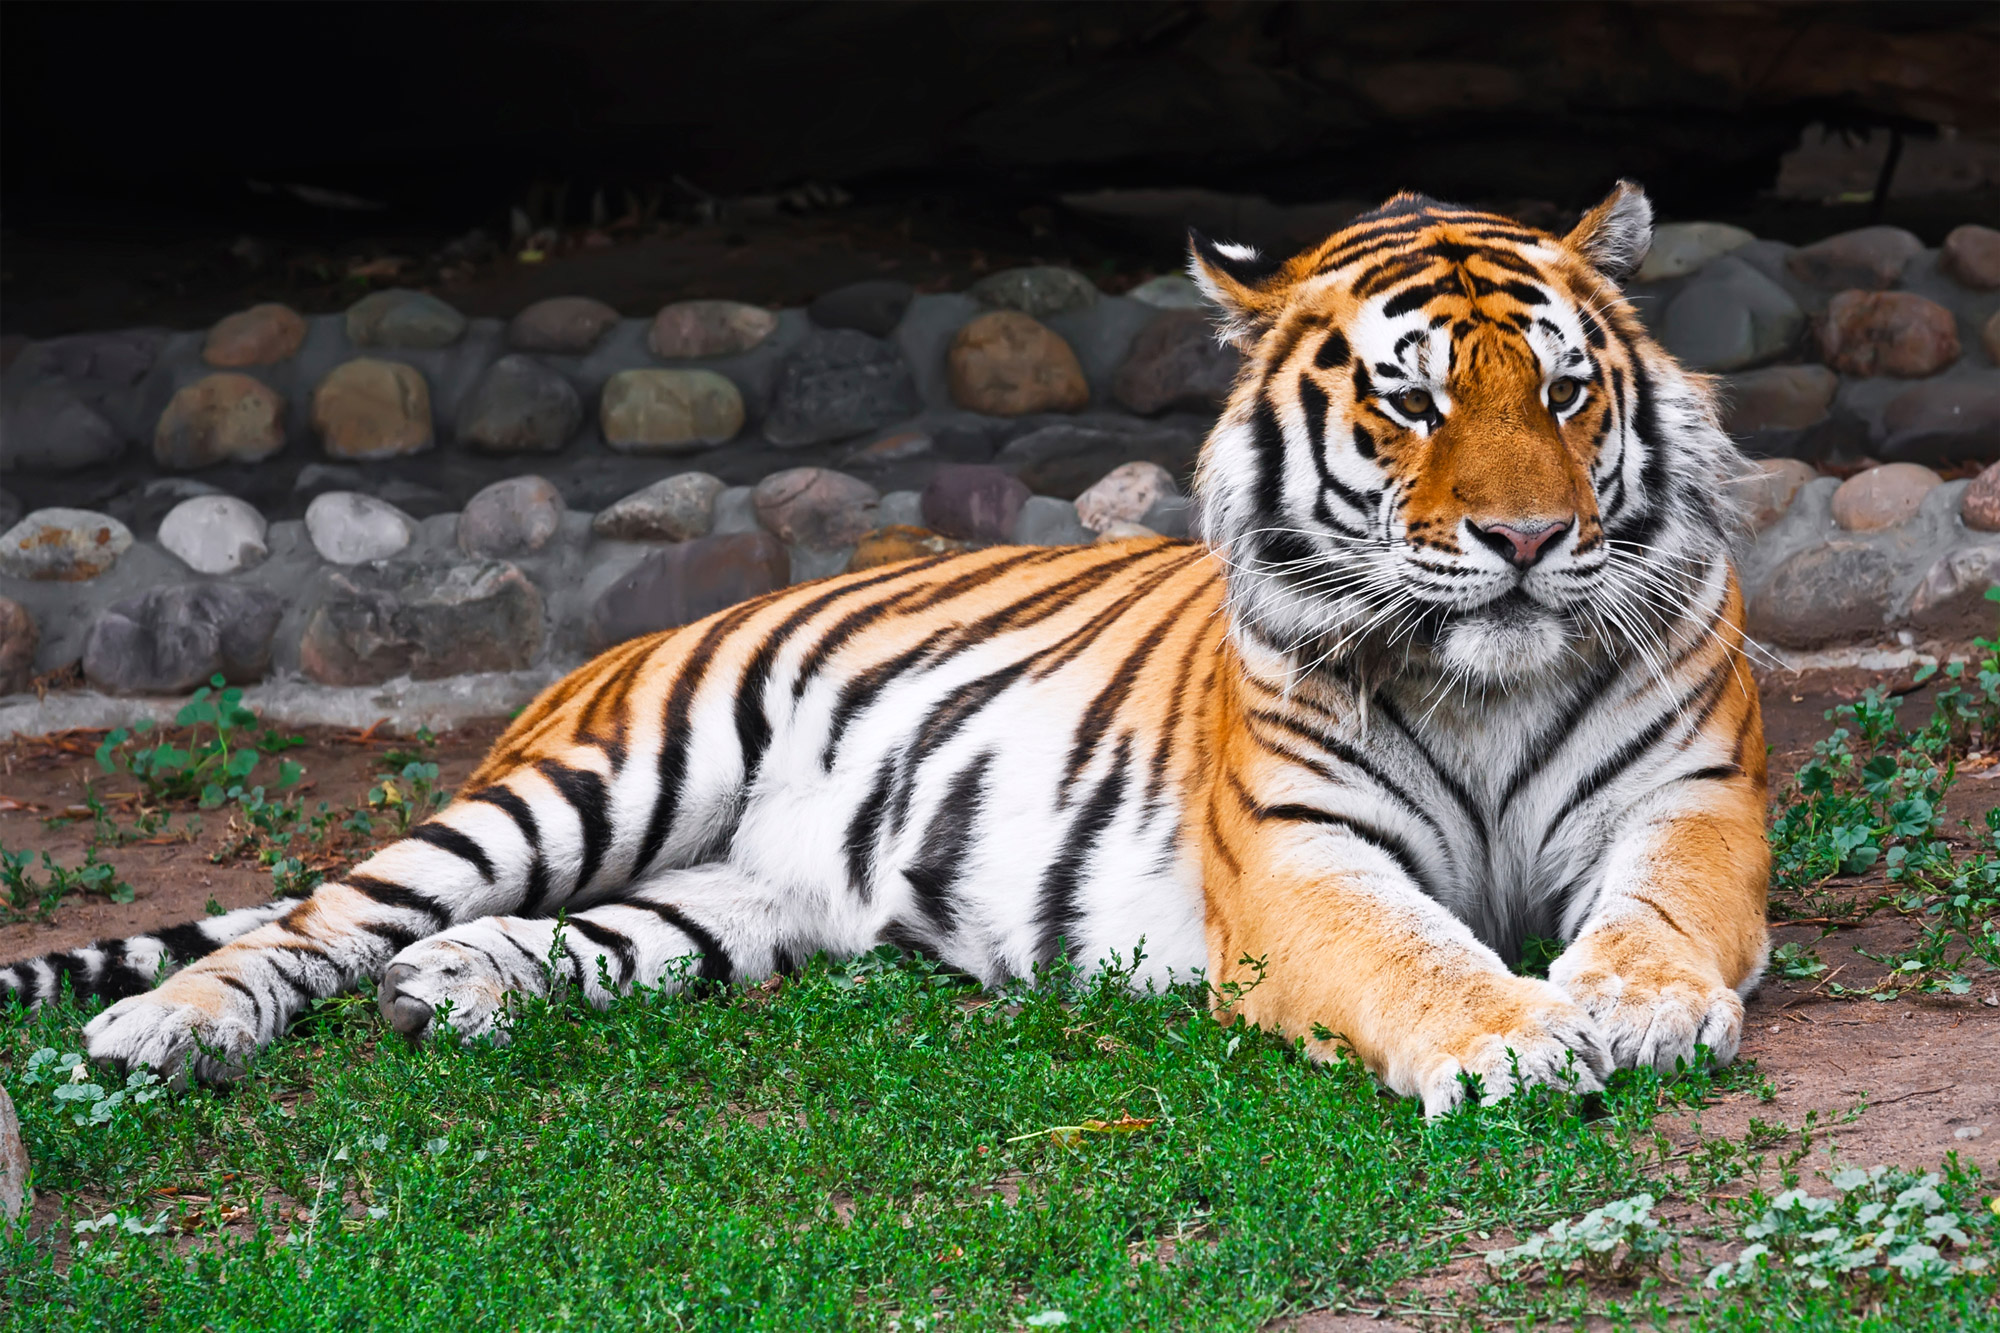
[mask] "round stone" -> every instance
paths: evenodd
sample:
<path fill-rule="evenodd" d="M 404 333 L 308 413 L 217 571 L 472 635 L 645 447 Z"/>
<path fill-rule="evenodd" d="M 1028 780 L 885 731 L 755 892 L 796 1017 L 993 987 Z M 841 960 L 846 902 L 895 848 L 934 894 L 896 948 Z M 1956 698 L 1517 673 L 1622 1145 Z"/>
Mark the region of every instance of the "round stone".
<path fill-rule="evenodd" d="M 238 497 L 217 494 L 185 499 L 167 513 L 158 530 L 158 543 L 198 573 L 224 576 L 259 564 L 267 557 L 267 521 L 256 508 Z"/>
<path fill-rule="evenodd" d="M 1800 460 L 1787 458 L 1762 460 L 1743 478 L 1741 493 L 1747 518 L 1753 530 L 1761 532 L 1777 521 L 1789 508 L 1801 487 L 1819 475 L 1811 465 Z"/>
<path fill-rule="evenodd" d="M 201 355 L 207 364 L 220 368 L 237 368 L 278 363 L 295 356 L 303 344 L 307 333 L 306 321 L 288 306 L 277 303 L 263 303 L 225 317 L 210 329 Z"/>
<path fill-rule="evenodd" d="M 33 472 L 70 472 L 115 461 L 125 448 L 125 438 L 93 407 L 82 400 L 67 384 L 39 383 L 0 399 L 0 469 Z"/>
<path fill-rule="evenodd" d="M 1139 523 L 1160 501 L 1180 495 L 1173 477 L 1164 467 L 1152 462 L 1138 461 L 1120 465 L 1084 491 L 1076 500 L 1078 516 L 1086 527 L 1099 532 L 1109 530 L 1116 522 Z"/>
<path fill-rule="evenodd" d="M 856 546 L 846 568 L 850 573 L 909 560 L 952 554 L 970 549 L 968 544 L 919 527 L 904 525 L 893 525 L 868 532 Z"/>
<path fill-rule="evenodd" d="M 1005 270 L 991 275 L 974 284 L 967 294 L 989 307 L 1020 312 L 1037 319 L 1086 308 L 1095 304 L 1099 293 L 1089 279 L 1072 269 L 1057 266 L 1039 265 Z"/>
<path fill-rule="evenodd" d="M 510 557 L 539 551 L 560 531 L 565 506 L 561 493 L 545 478 L 530 475 L 508 478 L 485 487 L 468 501 L 458 520 L 457 541 L 461 551 L 472 556 Z"/>
<path fill-rule="evenodd" d="M 1979 290 L 2000 289 L 2000 230 L 1975 224 L 1966 224 L 1956 228 L 1946 236 L 1940 255 L 1940 266 L 1944 272 L 1962 285 Z"/>
<path fill-rule="evenodd" d="M 634 369 L 617 372 L 606 382 L 600 400 L 600 426 L 607 445 L 623 453 L 662 454 L 694 452 L 728 441 L 740 431 L 746 414 L 741 394 L 730 380 L 712 371 L 684 369 Z"/>
<path fill-rule="evenodd" d="M 1872 226 L 1840 234 L 1794 251 L 1787 259 L 1787 267 L 1796 278 L 1827 290 L 1860 289 L 1884 290 L 1897 284 L 1909 262 L 1923 251 L 1922 241 L 1907 230 L 1890 226 Z"/>
<path fill-rule="evenodd" d="M 348 338 L 355 346 L 407 349 L 433 349 L 451 345 L 464 334 L 466 318 L 441 299 L 420 291 L 398 288 L 372 293 L 348 308 L 344 321 Z"/>
<path fill-rule="evenodd" d="M 1738 257 L 1724 256 L 1709 263 L 1681 289 L 1666 308 L 1661 334 L 1662 345 L 1685 365 L 1698 370 L 1717 371 L 1737 370 L 1770 361 L 1793 347 L 1805 325 L 1805 316 L 1791 296 L 1780 286 Z"/>
<path fill-rule="evenodd" d="M 880 492 L 863 481 L 829 469 L 804 467 L 789 469 L 767 476 L 754 488 L 752 499 L 759 522 L 788 545 L 823 551 L 852 546 L 876 526 Z"/>
<path fill-rule="evenodd" d="M 671 476 L 624 497 L 597 514 L 592 521 L 592 533 L 607 540 L 680 542 L 704 537 L 713 529 L 716 499 L 726 487 L 720 479 L 703 472 L 688 472 Z"/>
<path fill-rule="evenodd" d="M 362 357 L 335 367 L 315 389 L 312 401 L 312 424 L 330 457 L 363 460 L 402 456 L 426 451 L 433 443 L 429 389 L 421 373 L 408 365 Z"/>
<path fill-rule="evenodd" d="M 1982 328 L 1981 341 L 1989 360 L 2000 365 L 2000 310 L 1996 310 L 1987 320 Z"/>
<path fill-rule="evenodd" d="M 321 494 L 306 509 L 305 524 L 309 538 L 320 555 L 330 563 L 352 565 L 389 558 L 409 546 L 416 533 L 416 523 L 402 511 L 380 499 L 360 493 L 338 491 Z"/>
<path fill-rule="evenodd" d="M 1750 631 L 1758 639 L 1785 647 L 1802 649 L 1882 635 L 1897 572 L 1891 554 L 1872 543 L 1838 539 L 1808 546 L 1784 560 L 1750 599 L 1746 610 Z"/>
<path fill-rule="evenodd" d="M 20 518 L 25 511 L 21 501 L 9 492 L 0 488 L 0 530 L 12 527 Z"/>
<path fill-rule="evenodd" d="M 46 581 L 74 582 L 92 579 L 108 571 L 133 543 L 132 533 L 122 522 L 108 515 L 92 511 L 53 507 L 31 512 L 0 537 L 0 573 L 12 577 Z"/>
<path fill-rule="evenodd" d="M 285 445 L 285 400 L 277 392 L 249 376 L 232 371 L 209 375 L 177 391 L 157 423 L 153 444 L 154 459 L 164 468 L 194 469 L 226 462 L 256 462 L 277 453 Z"/>
<path fill-rule="evenodd" d="M 1861 472 L 1841 484 L 1832 497 L 1832 512 L 1837 525 L 1849 531 L 1874 531 L 1901 525 L 1916 514 L 1926 494 L 1941 483 L 1941 477 L 1930 468 L 1911 463 L 1890 463 Z"/>
<path fill-rule="evenodd" d="M 778 326 L 778 317 L 769 310 L 739 302 L 722 300 L 696 300 L 670 304 L 658 312 L 648 333 L 648 347 L 655 357 L 671 360 L 732 355 L 752 350 L 770 336 Z"/>
<path fill-rule="evenodd" d="M 309 678 L 324 684 L 348 686 L 378 684 L 403 676 L 421 680 L 477 673 L 524 670 L 533 664 L 548 637 L 542 594 L 514 564 L 491 559 L 454 563 L 425 559 L 341 572 L 329 579 L 325 595 L 308 617 L 300 642 L 300 669 Z"/>
<path fill-rule="evenodd" d="M 1972 374 L 1937 378 L 1914 384 L 1889 401 L 1883 411 L 1879 456 L 1889 460 L 1919 462 L 2000 461 L 2000 371 L 1983 371 Z"/>
<path fill-rule="evenodd" d="M 1838 376 L 1822 365 L 1777 366 L 1741 373 L 1726 380 L 1724 429 L 1739 440 L 1764 430 L 1804 430 L 1827 419 L 1839 381 Z"/>
<path fill-rule="evenodd" d="M 1994 633 L 1996 607 L 1984 594 L 2000 582 L 2000 542 L 1983 542 L 1947 551 L 1932 564 L 1909 597 L 1904 616 L 1905 623 L 1926 636 L 1963 641 L 1978 637 L 1990 638 Z"/>
<path fill-rule="evenodd" d="M 1960 347 L 1955 320 L 1948 308 L 1910 292 L 1849 290 L 1837 294 L 1829 304 L 1818 334 L 1825 363 L 1844 373 L 1859 376 L 1886 375 L 1919 379 L 1937 373 L 1958 358 Z"/>
<path fill-rule="evenodd" d="M 1089 387 L 1073 349 L 1058 335 L 1025 313 L 1007 310 L 979 316 L 961 328 L 953 338 L 948 355 L 948 375 L 953 402 L 967 410 L 1001 416 L 1016 416 L 1046 411 L 1075 412 L 1089 405 Z"/>
<path fill-rule="evenodd" d="M 965 464 L 940 468 L 921 494 L 921 512 L 927 526 L 951 537 L 988 542 L 1000 542 L 1010 540 L 1020 515 L 1032 492 L 1016 477 L 1001 468 L 988 465 Z"/>
<path fill-rule="evenodd" d="M 1218 341 L 1208 314 L 1194 309 L 1163 312 L 1141 330 L 1113 381 L 1113 395 L 1124 407 L 1146 416 L 1174 407 L 1210 412 L 1228 398 L 1241 359 L 1236 349 Z"/>
<path fill-rule="evenodd" d="M 1988 532 L 2000 532 L 2000 462 L 1985 468 L 1968 486 L 1961 496 L 1961 519 L 1968 528 Z"/>
<path fill-rule="evenodd" d="M 507 345 L 517 351 L 577 355 L 588 353 L 620 318 L 616 310 L 603 302 L 588 297 L 555 297 L 536 302 L 519 312 L 508 324 Z"/>
<path fill-rule="evenodd" d="M 1159 309 L 1176 310 L 1214 309 L 1197 284 L 1183 274 L 1160 275 L 1139 284 L 1126 293 L 1127 298 Z"/>
<path fill-rule="evenodd" d="M 11 599 L 0 598 L 0 696 L 19 694 L 28 688 L 34 676 L 34 661 L 39 645 L 39 632 L 33 618 L 25 608 Z"/>
<path fill-rule="evenodd" d="M 790 557 L 783 544 L 768 531 L 719 534 L 667 546 L 652 553 L 600 594 L 588 617 L 589 640 L 599 649 L 636 637 L 691 623 L 734 604 L 786 586 L 790 577 Z"/>
<path fill-rule="evenodd" d="M 815 330 L 793 351 L 783 364 L 763 428 L 764 437 L 783 448 L 848 438 L 912 416 L 923 407 L 909 368 L 895 344 L 851 329 Z"/>
<path fill-rule="evenodd" d="M 1051 496 L 1036 495 L 1030 497 L 1023 506 L 1010 537 L 1012 542 L 1028 545 L 1080 545 L 1090 543 L 1096 534 L 1082 525 L 1072 501 Z"/>
<path fill-rule="evenodd" d="M 219 673 L 236 683 L 259 680 L 269 666 L 273 639 L 285 610 L 285 600 L 270 590 L 229 584 L 195 584 L 155 589 L 113 604 L 93 622 L 83 647 L 82 664 L 86 678 L 101 691 L 122 694 L 184 694 Z"/>
<path fill-rule="evenodd" d="M 830 329 L 851 329 L 879 338 L 886 338 L 899 324 L 915 295 L 914 287 L 905 282 L 890 280 L 855 282 L 816 297 L 808 308 L 809 317 L 820 327 Z"/>
<path fill-rule="evenodd" d="M 1715 258 L 1756 240 L 1754 233 L 1728 224 L 1696 221 L 1663 224 L 1655 228 L 1650 248 L 1632 280 L 1639 283 L 1659 282 L 1693 273 Z"/>
<path fill-rule="evenodd" d="M 459 440 L 476 451 L 493 454 L 550 453 L 560 451 L 575 434 L 583 419 L 583 408 L 577 392 L 567 379 L 527 355 L 510 355 L 499 358 L 483 373 L 460 405 L 457 431 Z"/>

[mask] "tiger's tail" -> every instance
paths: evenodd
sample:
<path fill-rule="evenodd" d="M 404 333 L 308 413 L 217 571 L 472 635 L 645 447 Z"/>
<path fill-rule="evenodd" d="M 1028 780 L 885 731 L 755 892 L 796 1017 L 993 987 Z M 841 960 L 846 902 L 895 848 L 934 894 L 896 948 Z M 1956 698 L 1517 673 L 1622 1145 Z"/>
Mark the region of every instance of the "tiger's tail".
<path fill-rule="evenodd" d="M 129 937 L 108 939 L 0 967 L 0 1003 L 9 998 L 29 1008 L 58 998 L 66 987 L 77 1002 L 97 999 L 112 1001 L 150 990 L 166 977 L 242 935 L 280 917 L 298 905 L 295 900 L 280 900 Z"/>

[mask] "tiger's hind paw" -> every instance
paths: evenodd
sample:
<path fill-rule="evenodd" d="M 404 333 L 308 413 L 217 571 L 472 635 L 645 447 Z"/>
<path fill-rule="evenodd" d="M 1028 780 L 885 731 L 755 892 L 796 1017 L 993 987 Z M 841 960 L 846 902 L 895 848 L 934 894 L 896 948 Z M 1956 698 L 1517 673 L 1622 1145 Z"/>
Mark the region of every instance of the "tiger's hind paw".
<path fill-rule="evenodd" d="M 461 1039 L 487 1037 L 505 1043 L 509 995 L 520 991 L 542 992 L 541 978 L 503 972 L 489 949 L 480 946 L 474 935 L 491 927 L 484 923 L 472 923 L 408 946 L 391 961 L 379 981 L 378 1009 L 392 1028 L 415 1041 L 433 1037 L 444 1020 Z"/>

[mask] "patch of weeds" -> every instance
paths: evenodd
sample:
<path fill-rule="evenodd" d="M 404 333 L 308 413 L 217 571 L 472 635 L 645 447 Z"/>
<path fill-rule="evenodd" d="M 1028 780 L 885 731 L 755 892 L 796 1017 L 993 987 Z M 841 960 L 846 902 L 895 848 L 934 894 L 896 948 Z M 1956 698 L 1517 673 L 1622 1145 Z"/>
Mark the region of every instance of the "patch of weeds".
<path fill-rule="evenodd" d="M 0 906 L 0 924 L 29 919 L 47 922 L 72 894 L 95 894 L 115 903 L 130 903 L 136 896 L 131 885 L 119 877 L 114 867 L 99 860 L 96 846 L 87 847 L 83 863 L 74 867 L 63 867 L 46 851 L 38 853 L 44 878 L 38 878 L 31 869 L 36 853 L 25 851 L 10 851 L 0 844 L 0 886 L 6 890 L 6 903 Z"/>
<path fill-rule="evenodd" d="M 155 729 L 149 719 L 111 731 L 97 748 L 96 759 L 103 772 L 127 774 L 138 782 L 144 806 L 197 802 L 204 809 L 218 808 L 240 791 L 264 758 L 305 744 L 304 738 L 259 728 L 257 714 L 242 704 L 242 689 L 229 686 L 219 673 L 177 712 L 173 730 Z M 286 787 L 296 782 L 304 770 L 292 760 L 280 761 L 277 782 Z"/>
<path fill-rule="evenodd" d="M 1521 942 L 1519 954 L 1513 968 L 1515 974 L 1547 979 L 1551 965 L 1566 948 L 1565 942 L 1559 939 L 1530 935 Z"/>
<path fill-rule="evenodd" d="M 1794 941 L 1781 944 L 1771 952 L 1769 963 L 1769 972 L 1785 979 L 1810 980 L 1819 977 L 1827 971 L 1827 966 L 1812 946 Z"/>
<path fill-rule="evenodd" d="M 1988 1229 L 1976 1205 L 1964 1214 L 1940 1192 L 1943 1177 L 1878 1166 L 1869 1170 L 1845 1169 L 1829 1177 L 1836 1195 L 1819 1197 L 1795 1186 L 1766 1201 L 1759 1195 L 1730 1205 L 1755 1219 L 1742 1227 L 1741 1236 L 1751 1243 L 1732 1260 L 1713 1267 L 1705 1282 L 1710 1289 L 1753 1289 L 1802 1282 L 1809 1289 L 1823 1290 L 1838 1284 L 1864 1290 L 1892 1285 L 1939 1286 L 1988 1269 L 1991 1258 L 1975 1251 L 1975 1236 L 1985 1240 Z"/>
<path fill-rule="evenodd" d="M 1649 1193 L 1641 1193 L 1591 1210 L 1576 1220 L 1558 1220 L 1549 1229 L 1512 1248 L 1489 1251 L 1484 1260 L 1497 1273 L 1513 1276 L 1538 1266 L 1548 1275 L 1574 1270 L 1601 1275 L 1624 1275 L 1656 1263 L 1669 1246 L 1672 1234 L 1662 1230 L 1651 1214 L 1657 1200 Z"/>

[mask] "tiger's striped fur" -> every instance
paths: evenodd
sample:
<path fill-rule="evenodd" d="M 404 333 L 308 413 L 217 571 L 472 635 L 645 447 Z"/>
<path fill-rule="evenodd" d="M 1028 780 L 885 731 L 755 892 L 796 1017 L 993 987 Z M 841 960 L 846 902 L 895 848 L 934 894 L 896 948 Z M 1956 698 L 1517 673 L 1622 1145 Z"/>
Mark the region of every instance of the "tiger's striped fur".
<path fill-rule="evenodd" d="M 60 984 L 120 999 L 86 1028 L 91 1054 L 219 1078 L 276 1036 L 306 1002 L 375 975 L 391 1022 L 423 1036 L 446 1004 L 460 1033 L 504 1032 L 507 996 L 569 982 L 598 1004 L 634 984 L 754 980 L 817 951 L 852 954 L 887 940 L 928 951 L 988 982 L 1023 974 L 1064 952 L 1087 966 L 1144 946 L 1141 981 L 1204 972 L 1212 983 L 1260 980 L 1233 1000 L 1240 1013 L 1329 1055 L 1339 1041 L 1432 1113 L 1457 1103 L 1472 1073 L 1496 1096 L 1520 1079 L 1597 1085 L 1614 1065 L 1669 1064 L 1701 1043 L 1730 1059 L 1765 952 L 1764 748 L 1730 556 L 1725 484 L 1737 462 L 1704 388 L 1649 341 L 1613 282 L 1644 253 L 1651 209 L 1624 185 L 1562 240 L 1492 216 L 1404 195 L 1282 266 L 1196 237 L 1193 271 L 1222 307 L 1246 365 L 1201 462 L 1196 491 L 1207 545 L 1148 539 L 1083 548 L 1002 548 L 896 565 L 795 587 L 608 652 L 549 690 L 514 724 L 448 809 L 282 915 L 233 913 L 205 927 L 218 949 L 113 943 L 0 971 L 0 981 L 37 1000 Z M 1506 963 L 1529 934 L 1569 940 L 1548 981 L 1511 976 Z"/>

